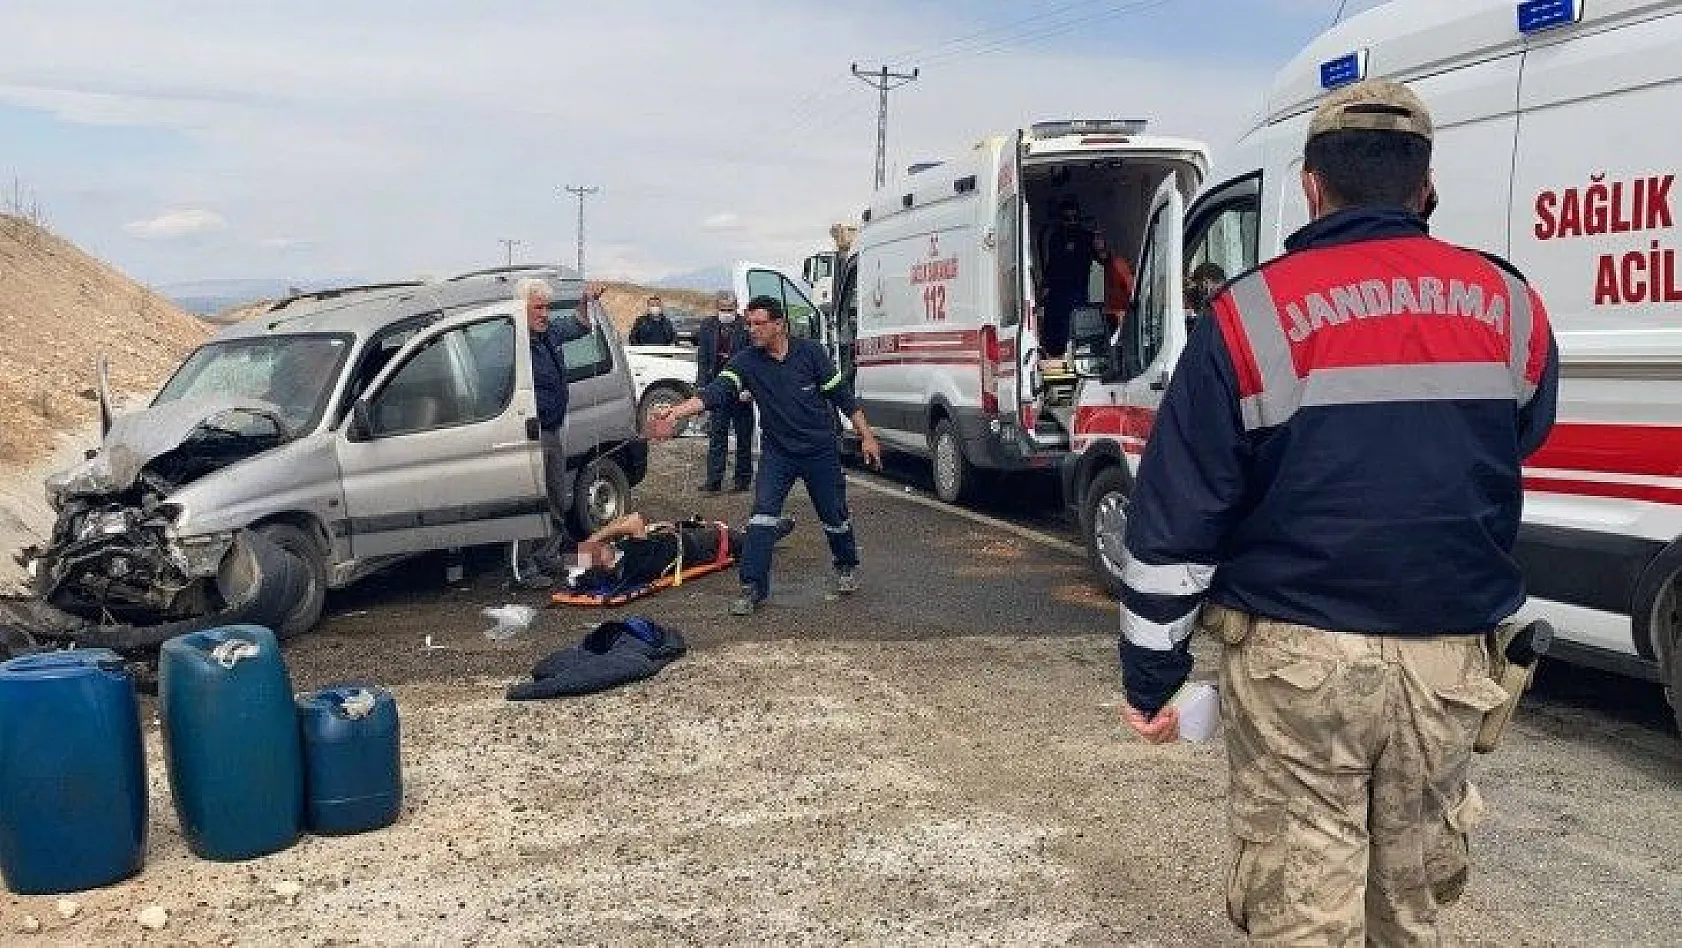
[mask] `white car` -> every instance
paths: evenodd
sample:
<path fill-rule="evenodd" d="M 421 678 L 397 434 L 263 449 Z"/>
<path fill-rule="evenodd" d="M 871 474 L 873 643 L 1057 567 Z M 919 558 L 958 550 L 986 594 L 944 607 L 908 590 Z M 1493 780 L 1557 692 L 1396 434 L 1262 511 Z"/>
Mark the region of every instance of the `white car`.
<path fill-rule="evenodd" d="M 697 393 L 696 348 L 683 345 L 627 345 L 625 349 L 635 388 L 638 410 L 639 427 L 645 428 L 654 410 L 663 405 L 676 405 Z M 703 415 L 682 422 L 678 430 L 679 435 L 704 433 L 706 428 Z"/>

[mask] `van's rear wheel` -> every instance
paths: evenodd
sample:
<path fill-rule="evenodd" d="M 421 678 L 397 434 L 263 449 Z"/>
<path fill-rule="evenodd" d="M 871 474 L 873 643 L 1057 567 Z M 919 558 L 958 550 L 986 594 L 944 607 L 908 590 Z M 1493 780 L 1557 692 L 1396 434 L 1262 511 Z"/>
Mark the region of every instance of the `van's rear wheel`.
<path fill-rule="evenodd" d="M 578 536 L 588 536 L 629 511 L 630 505 L 630 491 L 629 480 L 621 467 L 612 458 L 600 458 L 586 466 L 579 474 L 575 484 L 574 496 L 568 517 Z"/>
<path fill-rule="evenodd" d="M 931 441 L 931 460 L 935 494 L 942 501 L 955 504 L 972 499 L 979 480 L 979 472 L 965 457 L 961 441 L 952 420 L 943 418 L 936 425 Z"/>
<path fill-rule="evenodd" d="M 655 416 L 659 409 L 674 407 L 687 399 L 688 395 L 674 385 L 657 384 L 652 386 L 644 393 L 639 408 L 639 430 L 646 431 L 649 423 Z M 677 423 L 674 429 L 674 436 L 684 436 L 698 420 L 692 418 L 685 418 Z"/>
<path fill-rule="evenodd" d="M 1089 557 L 1094 569 L 1109 592 L 1119 597 L 1122 590 L 1122 575 L 1127 560 L 1126 539 L 1129 501 L 1126 476 L 1119 467 L 1112 467 L 1100 473 L 1088 487 L 1083 504 L 1081 520 Z"/>
<path fill-rule="evenodd" d="M 318 622 L 324 609 L 328 581 L 326 572 L 325 555 L 317 541 L 306 531 L 292 524 L 276 523 L 257 528 L 259 533 L 302 564 L 306 574 L 307 585 L 293 606 L 271 628 L 278 640 L 286 640 L 309 630 Z"/>

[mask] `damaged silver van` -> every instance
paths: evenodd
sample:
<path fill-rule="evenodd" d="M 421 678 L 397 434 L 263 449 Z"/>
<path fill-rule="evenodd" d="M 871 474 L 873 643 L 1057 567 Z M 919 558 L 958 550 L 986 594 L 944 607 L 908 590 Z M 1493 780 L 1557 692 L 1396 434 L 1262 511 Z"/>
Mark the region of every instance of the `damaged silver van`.
<path fill-rule="evenodd" d="M 592 330 L 564 345 L 570 390 L 566 443 L 575 478 L 568 518 L 573 531 L 588 532 L 629 509 L 629 490 L 647 474 L 647 446 L 637 431 L 635 393 L 623 346 L 598 302 L 583 300 L 583 282 L 562 268 L 509 267 L 433 282 L 358 287 L 297 296 L 276 303 L 260 316 L 224 330 L 188 356 L 145 409 L 108 420 L 102 447 L 81 465 L 49 478 L 46 491 L 58 517 L 49 545 L 21 553 L 36 586 L 34 600 L 0 602 L 0 634 L 115 648 L 144 648 L 204 625 L 254 621 L 291 637 L 318 621 L 326 593 L 417 553 L 539 538 L 552 534 L 532 382 L 529 329 L 513 286 L 520 278 L 539 276 L 553 287 L 551 331 L 589 305 Z"/>

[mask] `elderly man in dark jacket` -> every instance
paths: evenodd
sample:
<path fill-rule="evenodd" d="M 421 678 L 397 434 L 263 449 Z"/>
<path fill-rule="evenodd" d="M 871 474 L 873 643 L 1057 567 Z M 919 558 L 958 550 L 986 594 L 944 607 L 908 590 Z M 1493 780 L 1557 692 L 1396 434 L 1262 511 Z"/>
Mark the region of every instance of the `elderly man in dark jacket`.
<path fill-rule="evenodd" d="M 575 311 L 552 313 L 553 290 L 546 280 L 527 277 L 516 286 L 516 298 L 524 302 L 530 338 L 534 390 L 545 466 L 545 482 L 552 516 L 561 530 L 571 499 L 571 474 L 567 466 L 564 431 L 569 395 L 564 344 L 588 335 L 593 329 L 589 305 L 601 295 L 601 288 L 593 285 L 587 288 Z"/>
<path fill-rule="evenodd" d="M 711 493 L 720 492 L 729 452 L 729 436 L 733 429 L 736 439 L 736 458 L 733 488 L 734 492 L 745 492 L 751 487 L 753 476 L 752 450 L 755 424 L 755 410 L 749 394 L 742 390 L 737 401 L 727 409 L 709 413 L 709 444 L 706 478 L 702 490 Z M 748 348 L 751 344 L 745 325 L 738 315 L 736 296 L 727 290 L 717 294 L 715 312 L 703 320 L 697 332 L 697 388 L 706 387 L 729 362 L 733 355 Z"/>

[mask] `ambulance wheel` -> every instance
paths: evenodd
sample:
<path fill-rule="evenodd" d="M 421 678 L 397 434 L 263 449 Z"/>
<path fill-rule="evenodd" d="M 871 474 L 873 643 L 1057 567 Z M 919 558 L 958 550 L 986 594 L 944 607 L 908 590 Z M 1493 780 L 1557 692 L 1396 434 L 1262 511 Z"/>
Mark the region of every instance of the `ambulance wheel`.
<path fill-rule="evenodd" d="M 944 502 L 954 504 L 972 499 L 979 481 L 979 472 L 964 455 L 962 443 L 952 420 L 943 418 L 937 423 L 930 441 L 932 472 L 936 497 Z"/>
<path fill-rule="evenodd" d="M 1122 588 L 1122 574 L 1127 558 L 1125 545 L 1129 499 L 1127 478 L 1120 467 L 1111 467 L 1100 473 L 1092 482 L 1086 491 L 1081 514 L 1081 521 L 1090 562 L 1106 588 L 1112 595 L 1120 596 Z"/>
<path fill-rule="evenodd" d="M 1682 730 L 1682 592 L 1677 588 L 1682 582 L 1682 576 L 1676 576 L 1666 582 L 1654 605 L 1652 620 L 1658 655 L 1660 660 L 1666 695 L 1679 729 Z"/>

